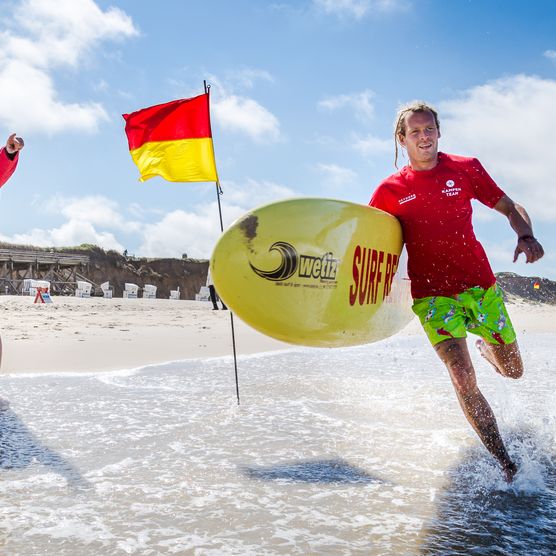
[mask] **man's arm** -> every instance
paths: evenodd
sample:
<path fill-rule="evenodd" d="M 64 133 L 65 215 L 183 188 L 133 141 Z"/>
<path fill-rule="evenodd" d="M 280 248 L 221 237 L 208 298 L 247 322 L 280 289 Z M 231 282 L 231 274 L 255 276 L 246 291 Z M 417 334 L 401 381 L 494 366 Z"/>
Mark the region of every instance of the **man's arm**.
<path fill-rule="evenodd" d="M 527 263 L 532 263 L 540 259 L 544 255 L 544 251 L 541 245 L 533 235 L 532 224 L 530 218 L 524 208 L 510 199 L 507 195 L 504 195 L 494 207 L 499 212 L 507 217 L 512 228 L 516 233 L 518 237 L 518 242 L 514 253 L 514 257 L 513 261 L 516 262 L 520 253 L 524 253 Z"/>
<path fill-rule="evenodd" d="M 0 188 L 9 179 L 15 170 L 18 162 L 18 154 L 25 144 L 21 138 L 18 138 L 15 133 L 8 137 L 6 144 L 0 151 Z"/>

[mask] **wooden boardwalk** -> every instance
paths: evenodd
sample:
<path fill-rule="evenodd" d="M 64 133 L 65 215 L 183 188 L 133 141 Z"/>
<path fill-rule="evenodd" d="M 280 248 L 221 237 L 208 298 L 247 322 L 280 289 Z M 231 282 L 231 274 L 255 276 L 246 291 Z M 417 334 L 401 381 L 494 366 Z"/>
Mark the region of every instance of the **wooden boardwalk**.
<path fill-rule="evenodd" d="M 70 295 L 75 292 L 77 279 L 92 282 L 86 278 L 89 262 L 89 256 L 73 253 L 52 251 L 0 248 L 0 292 L 8 294 L 22 294 L 23 280 L 27 279 L 44 280 L 51 282 L 51 293 L 61 295 Z"/>

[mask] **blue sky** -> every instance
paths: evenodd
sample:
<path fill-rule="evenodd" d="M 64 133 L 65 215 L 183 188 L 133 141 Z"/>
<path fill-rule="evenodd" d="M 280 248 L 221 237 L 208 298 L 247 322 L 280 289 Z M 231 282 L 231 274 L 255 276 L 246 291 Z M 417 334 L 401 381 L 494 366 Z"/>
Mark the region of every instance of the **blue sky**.
<path fill-rule="evenodd" d="M 0 23 L 0 133 L 5 137 L 14 130 L 27 141 L 16 176 L 0 191 L 0 240 L 49 246 L 91 243 L 148 257 L 178 256 L 208 257 L 219 234 L 214 184 L 173 184 L 157 178 L 141 183 L 128 151 L 121 114 L 155 104 L 203 93 L 203 78 L 211 84 L 213 135 L 221 184 L 224 219 L 227 224 L 254 206 L 295 195 L 331 197 L 366 203 L 377 184 L 393 171 L 392 123 L 398 104 L 418 98 L 434 103 L 441 113 L 441 150 L 478 157 L 508 195 L 526 207 L 548 255 L 536 265 L 512 264 L 515 236 L 504 217 L 477 205 L 474 225 L 495 270 L 556 278 L 556 192 L 551 165 L 556 147 L 556 5 L 553 1 L 375 0 L 221 0 L 144 2 L 135 0 L 0 0 L 3 16 Z"/>

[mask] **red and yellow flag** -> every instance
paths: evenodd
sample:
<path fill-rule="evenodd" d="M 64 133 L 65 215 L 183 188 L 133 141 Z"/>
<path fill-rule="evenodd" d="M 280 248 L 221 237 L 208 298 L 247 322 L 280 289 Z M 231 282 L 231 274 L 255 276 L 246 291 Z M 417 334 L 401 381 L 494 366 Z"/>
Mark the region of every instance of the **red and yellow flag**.
<path fill-rule="evenodd" d="M 209 94 L 205 93 L 194 98 L 178 100 L 146 108 L 123 116 L 126 122 L 125 128 L 131 155 L 140 172 L 140 181 L 144 181 L 158 175 L 169 181 L 178 182 L 193 182 L 218 181 L 211 131 L 209 105 Z"/>

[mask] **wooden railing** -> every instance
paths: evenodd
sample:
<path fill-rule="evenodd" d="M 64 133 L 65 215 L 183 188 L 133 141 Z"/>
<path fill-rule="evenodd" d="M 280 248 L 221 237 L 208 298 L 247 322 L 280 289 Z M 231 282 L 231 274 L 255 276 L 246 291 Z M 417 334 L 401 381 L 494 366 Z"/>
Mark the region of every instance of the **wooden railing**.
<path fill-rule="evenodd" d="M 89 263 L 89 256 L 72 253 L 49 252 L 45 251 L 37 251 L 10 249 L 0 249 L 0 263 L 10 261 L 15 263 L 58 264 L 71 266 L 76 265 L 84 265 Z"/>

